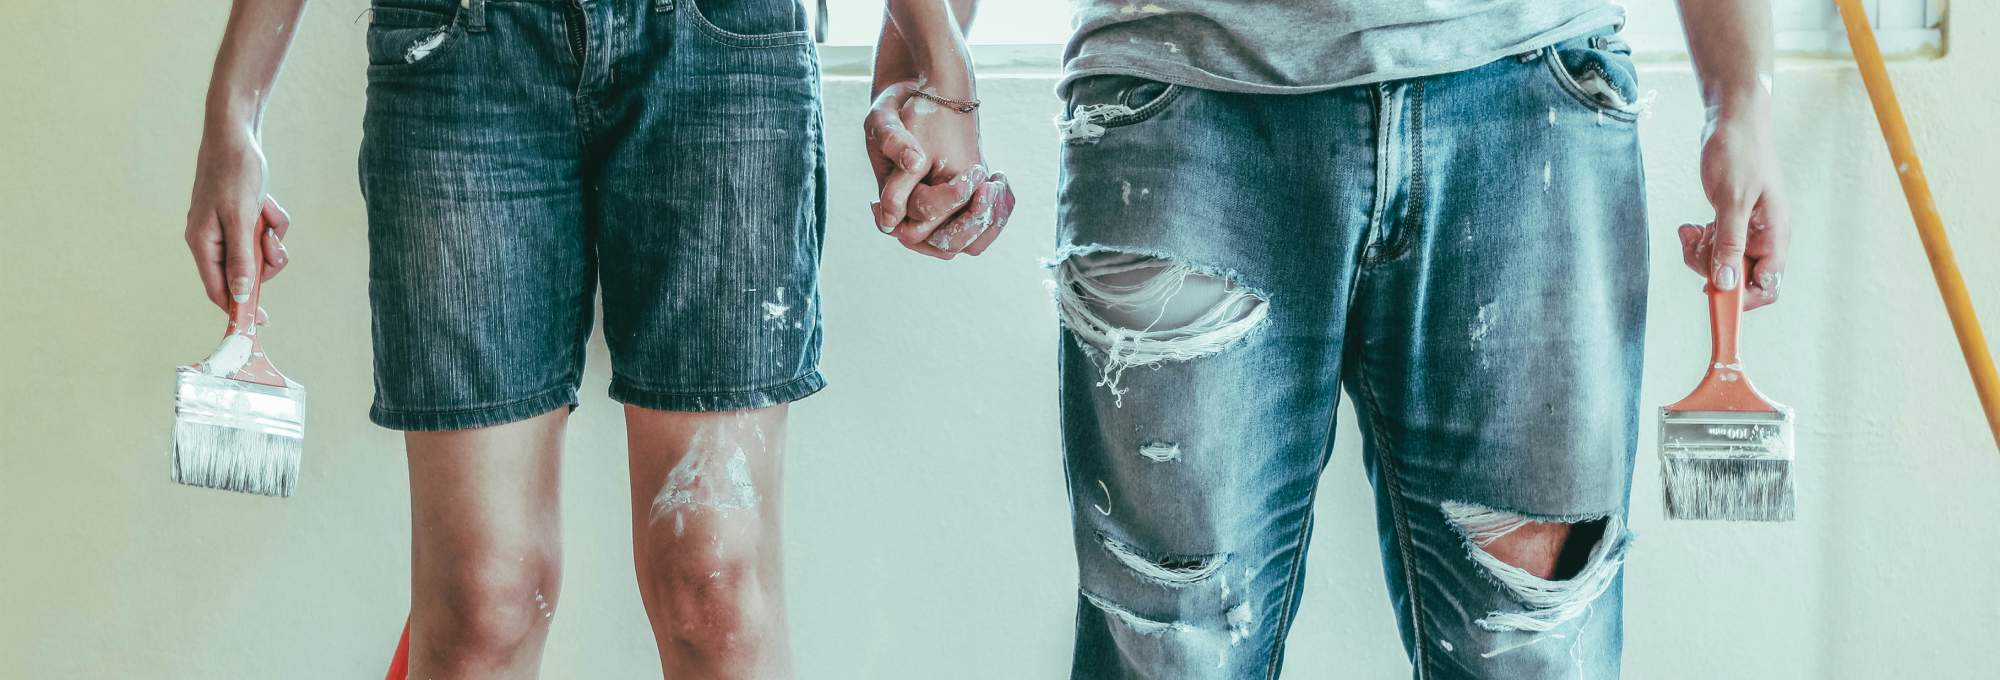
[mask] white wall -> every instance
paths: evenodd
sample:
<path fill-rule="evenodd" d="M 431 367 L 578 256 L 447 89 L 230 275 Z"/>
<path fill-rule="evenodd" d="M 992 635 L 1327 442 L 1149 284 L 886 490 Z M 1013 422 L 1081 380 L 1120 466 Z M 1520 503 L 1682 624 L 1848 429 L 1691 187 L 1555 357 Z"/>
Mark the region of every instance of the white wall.
<path fill-rule="evenodd" d="M 274 192 L 293 213 L 292 266 L 269 290 L 267 345 L 282 367 L 311 388 L 311 436 L 299 496 L 282 502 L 179 487 L 164 480 L 172 369 L 209 351 L 222 322 L 201 295 L 180 241 L 205 81 L 227 2 L 0 3 L 0 236 L 0 614 L 0 675 L 9 678 L 366 678 L 381 673 L 407 605 L 407 491 L 399 437 L 365 422 L 370 386 L 363 213 L 353 170 L 362 101 L 361 0 L 315 1 L 271 108 L 266 136 Z M 1801 522 L 1779 525 L 1669 524 L 1658 519 L 1655 469 L 1641 464 L 1634 522 L 1641 539 L 1628 571 L 1628 678 L 1987 678 L 2000 609 L 1992 574 L 2000 563 L 2000 469 L 1861 87 L 1851 65 L 1802 61 L 1780 71 L 1778 117 L 1798 228 L 1784 302 L 1750 317 L 1746 344 L 1761 387 L 1800 410 Z M 983 85 L 992 162 L 1015 178 L 1020 204 L 1009 233 L 987 256 L 942 264 L 901 251 L 867 224 L 868 173 L 858 149 L 865 83 L 841 77 L 826 83 L 834 198 L 824 273 L 829 390 L 796 405 L 788 500 L 788 581 L 801 678 L 1053 678 L 1067 667 L 1074 579 L 1055 422 L 1054 325 L 1036 260 L 1051 248 L 1054 157 L 1052 77 L 993 78 Z M 608 362 L 596 342 L 565 468 L 567 582 L 545 665 L 547 678 L 649 677 L 658 671 L 630 573 L 619 412 L 604 396 Z M 1966 2 L 1954 6 L 1950 56 L 1892 68 L 1976 301 L 2000 324 L 2000 216 L 1986 184 L 2000 169 L 1993 113 L 2000 104 L 2000 6 Z M 1378 564 L 1357 438 L 1346 429 L 1324 484 L 1303 609 L 1290 646 L 1288 677 L 1386 678 L 1406 674 Z M 1671 227 L 1708 216 L 1694 173 L 1700 110 L 1686 67 L 1657 64 L 1642 75 L 1660 94 L 1644 130 L 1655 250 L 1646 414 L 1689 389 L 1707 355 L 1698 279 L 1681 269 Z"/>

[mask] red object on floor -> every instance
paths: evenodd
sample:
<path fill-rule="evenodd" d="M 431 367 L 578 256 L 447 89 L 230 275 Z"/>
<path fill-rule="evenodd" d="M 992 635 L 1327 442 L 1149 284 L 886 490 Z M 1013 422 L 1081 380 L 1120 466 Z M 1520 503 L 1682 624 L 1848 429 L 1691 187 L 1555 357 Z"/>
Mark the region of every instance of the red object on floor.
<path fill-rule="evenodd" d="M 393 657 L 388 672 L 386 680 L 407 680 L 408 670 L 409 642 L 410 628 L 406 619 L 406 625 Z"/>

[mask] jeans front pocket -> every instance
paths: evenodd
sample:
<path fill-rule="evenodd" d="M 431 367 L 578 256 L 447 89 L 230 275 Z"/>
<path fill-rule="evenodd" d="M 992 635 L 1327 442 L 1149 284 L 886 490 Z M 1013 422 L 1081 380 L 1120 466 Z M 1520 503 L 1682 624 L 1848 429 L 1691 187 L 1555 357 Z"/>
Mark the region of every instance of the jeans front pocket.
<path fill-rule="evenodd" d="M 806 27 L 806 13 L 798 0 L 682 0 L 692 23 L 704 36 L 725 46 L 748 49 L 795 46 L 810 43 L 810 34 Z"/>
<path fill-rule="evenodd" d="M 1542 49 L 1542 60 L 1557 86 L 1585 108 L 1611 118 L 1628 122 L 1635 121 L 1646 108 L 1648 97 L 1640 94 L 1637 73 L 1630 56 L 1630 47 L 1615 35 L 1584 38 Z M 1574 42 L 1583 42 L 1578 46 L 1569 46 Z"/>
<path fill-rule="evenodd" d="M 1094 143 L 1109 129 L 1137 124 L 1153 117 L 1165 110 L 1185 91 L 1185 86 L 1125 75 L 1102 75 L 1088 77 L 1071 85 L 1066 115 L 1056 121 L 1063 140 L 1069 143 Z"/>
<path fill-rule="evenodd" d="M 444 61 L 465 38 L 465 30 L 456 21 L 454 16 L 426 9 L 378 6 L 371 9 L 371 20 L 366 33 L 366 46 L 369 62 L 368 75 L 372 77 L 412 73 L 431 68 Z"/>

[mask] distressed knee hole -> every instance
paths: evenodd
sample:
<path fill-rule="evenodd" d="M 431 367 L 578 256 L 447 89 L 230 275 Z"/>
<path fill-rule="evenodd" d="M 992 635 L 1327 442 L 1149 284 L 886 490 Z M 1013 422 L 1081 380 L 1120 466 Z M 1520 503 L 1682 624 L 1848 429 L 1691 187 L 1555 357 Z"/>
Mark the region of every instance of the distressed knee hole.
<path fill-rule="evenodd" d="M 1189 586 L 1207 579 L 1218 571 L 1226 561 L 1227 555 L 1163 556 L 1148 556 L 1131 546 L 1111 537 L 1100 534 L 1098 538 L 1102 547 L 1126 567 L 1143 578 L 1159 585 L 1176 588 Z"/>
<path fill-rule="evenodd" d="M 1526 609 L 1516 612 L 1493 611 L 1475 623 L 1491 631 L 1546 631 L 1581 614 L 1611 586 L 1621 568 L 1629 539 L 1617 515 L 1571 523 L 1535 521 L 1520 515 L 1459 502 L 1444 502 L 1440 507 L 1449 522 L 1463 536 L 1471 559 Z"/>
<path fill-rule="evenodd" d="M 1171 361 L 1185 361 L 1220 352 L 1245 336 L 1269 316 L 1267 301 L 1230 281 L 1202 274 L 1185 264 L 1154 256 L 1114 251 L 1099 251 L 1070 256 L 1058 264 L 1055 285 L 1062 320 L 1073 333 L 1106 356 L 1100 385 L 1108 386 L 1114 395 L 1124 394 L 1117 382 L 1125 369 Z"/>
<path fill-rule="evenodd" d="M 1101 598 L 1087 591 L 1080 591 L 1083 597 L 1092 605 L 1110 615 L 1135 632 L 1145 635 L 1157 635 L 1169 632 L 1188 632 L 1194 628 L 1186 623 L 1159 621 L 1142 617 L 1131 611 Z"/>

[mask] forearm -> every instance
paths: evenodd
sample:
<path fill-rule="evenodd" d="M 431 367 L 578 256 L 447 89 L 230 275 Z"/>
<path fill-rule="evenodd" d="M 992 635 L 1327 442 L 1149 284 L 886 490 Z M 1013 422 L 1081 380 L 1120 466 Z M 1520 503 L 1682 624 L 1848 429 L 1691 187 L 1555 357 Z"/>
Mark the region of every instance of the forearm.
<path fill-rule="evenodd" d="M 239 128 L 255 135 L 260 129 L 262 112 L 308 0 L 235 0 L 214 65 L 206 101 L 206 127 L 211 130 Z"/>
<path fill-rule="evenodd" d="M 1703 98 L 1711 119 L 1740 112 L 1768 112 L 1772 84 L 1774 43 L 1772 14 L 1769 0 L 1678 0 L 1680 13 Z"/>
<path fill-rule="evenodd" d="M 944 97 L 976 99 L 976 85 L 970 74 L 971 61 L 963 38 L 969 31 L 976 9 L 977 0 L 888 0 L 882 35 L 878 41 L 874 66 L 873 92 L 878 93 L 892 83 L 923 78 Z"/>

